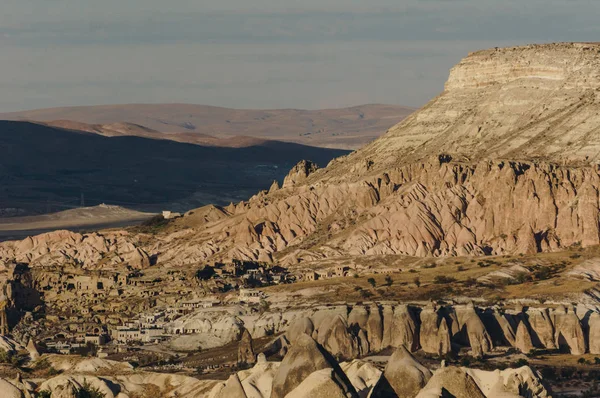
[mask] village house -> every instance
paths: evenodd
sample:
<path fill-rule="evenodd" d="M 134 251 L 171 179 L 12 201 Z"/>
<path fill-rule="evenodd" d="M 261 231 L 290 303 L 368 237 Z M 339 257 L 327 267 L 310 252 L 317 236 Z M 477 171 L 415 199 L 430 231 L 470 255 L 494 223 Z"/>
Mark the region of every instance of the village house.
<path fill-rule="evenodd" d="M 240 302 L 253 303 L 259 303 L 265 296 L 265 295 L 262 291 L 258 290 L 250 289 L 240 289 L 239 292 L 239 296 L 238 298 Z"/>
<path fill-rule="evenodd" d="M 314 281 L 319 279 L 319 274 L 313 271 L 309 271 L 311 272 L 307 272 L 304 276 L 304 279 L 307 281 Z"/>

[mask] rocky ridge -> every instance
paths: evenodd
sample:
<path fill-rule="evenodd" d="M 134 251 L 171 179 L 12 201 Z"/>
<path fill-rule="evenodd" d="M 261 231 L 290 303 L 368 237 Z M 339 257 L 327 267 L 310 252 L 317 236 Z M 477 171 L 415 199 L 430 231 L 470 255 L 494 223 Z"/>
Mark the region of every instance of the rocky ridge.
<path fill-rule="evenodd" d="M 228 259 L 255 260 L 293 265 L 299 262 L 346 255 L 385 254 L 432 256 L 534 253 L 564 249 L 574 245 L 596 245 L 600 243 L 599 202 L 600 176 L 598 166 L 600 141 L 594 130 L 600 121 L 599 78 L 600 44 L 565 43 L 489 50 L 472 53 L 452 70 L 444 93 L 371 144 L 318 170 L 310 162 L 302 162 L 292 170 L 281 188 L 278 184 L 246 201 L 220 209 L 222 217 L 190 225 L 185 217 L 177 221 L 175 231 L 169 228 L 139 248 L 165 265 L 176 266 Z M 20 252 L 0 248 L 0 258 L 7 259 L 22 256 Z"/>

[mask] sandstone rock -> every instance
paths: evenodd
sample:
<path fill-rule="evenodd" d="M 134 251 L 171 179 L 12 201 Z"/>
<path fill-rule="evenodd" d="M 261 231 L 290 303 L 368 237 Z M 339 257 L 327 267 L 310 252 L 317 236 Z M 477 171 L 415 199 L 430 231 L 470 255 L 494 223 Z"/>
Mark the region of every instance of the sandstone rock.
<path fill-rule="evenodd" d="M 452 367 L 444 367 L 437 370 L 426 385 L 415 397 L 420 398 L 445 397 L 466 398 L 485 398 L 485 396 L 473 378 L 466 373 L 463 369 L 451 366 Z"/>
<path fill-rule="evenodd" d="M 381 314 L 378 306 L 375 305 L 370 308 L 369 314 L 365 328 L 367 334 L 370 351 L 376 352 L 380 350 L 384 347 L 382 343 L 383 335 L 383 323 Z"/>
<path fill-rule="evenodd" d="M 354 361 L 339 363 L 342 370 L 347 376 L 360 397 L 366 397 L 379 380 L 381 378 L 382 372 L 370 362 L 366 362 L 361 360 L 352 360 Z"/>
<path fill-rule="evenodd" d="M 300 335 L 305 334 L 311 336 L 314 330 L 314 325 L 310 318 L 304 317 L 296 320 L 292 322 L 286 332 L 286 336 L 291 343 L 294 343 L 295 341 Z"/>
<path fill-rule="evenodd" d="M 333 369 L 329 368 L 325 368 L 312 373 L 305 379 L 294 389 L 290 393 L 286 395 L 286 398 L 346 398 L 345 392 L 334 380 L 335 375 Z"/>
<path fill-rule="evenodd" d="M 314 372 L 325 369 L 333 369 L 331 378 L 341 387 L 345 395 L 351 397 L 357 397 L 356 392 L 347 377 L 341 370 L 335 359 L 307 335 L 304 334 L 299 336 L 284 358 L 274 378 L 273 383 L 271 398 L 283 398 L 295 389 Z"/>
<path fill-rule="evenodd" d="M 370 348 L 367 335 L 364 329 L 360 329 L 357 336 L 358 354 L 359 356 L 363 356 L 367 355 L 370 351 Z"/>
<path fill-rule="evenodd" d="M 338 315 L 334 319 L 330 325 L 329 329 L 319 334 L 319 341 L 322 342 L 324 348 L 333 355 L 345 359 L 355 359 L 359 354 L 359 347 L 356 339 L 349 331 L 346 322 L 342 317 Z"/>
<path fill-rule="evenodd" d="M 411 351 L 416 351 L 419 347 L 419 342 L 417 326 L 412 313 L 407 305 L 399 305 L 394 308 L 391 335 L 391 346 L 396 347 L 404 346 Z"/>
<path fill-rule="evenodd" d="M 482 321 L 472 305 L 469 304 L 462 315 L 462 321 L 464 325 L 473 356 L 480 357 L 491 350 L 493 346 L 491 339 Z"/>
<path fill-rule="evenodd" d="M 237 374 L 232 374 L 229 378 L 226 383 L 224 388 L 216 395 L 216 398 L 248 398 L 246 394 L 239 378 Z"/>
<path fill-rule="evenodd" d="M 419 339 L 420 345 L 424 352 L 441 356 L 451 352 L 451 348 L 450 333 L 448 328 L 446 319 L 438 314 L 438 313 L 431 305 L 423 309 L 420 314 L 420 318 Z"/>
<path fill-rule="evenodd" d="M 32 338 L 30 338 L 26 348 L 32 361 L 35 361 L 40 358 L 40 354 L 36 345 Z"/>
<path fill-rule="evenodd" d="M 521 321 L 518 326 L 515 340 L 514 347 L 520 350 L 522 353 L 527 354 L 531 352 L 534 348 L 530 333 L 525 321 Z"/>
<path fill-rule="evenodd" d="M 360 329 L 364 329 L 366 326 L 369 318 L 369 314 L 367 310 L 364 306 L 360 305 L 355 305 L 351 310 L 348 316 L 348 320 L 347 322 L 350 328 L 353 329 L 357 328 Z"/>
<path fill-rule="evenodd" d="M 244 328 L 238 346 L 238 363 L 250 364 L 254 364 L 256 361 L 256 357 L 253 350 L 252 342 L 252 338 L 248 330 Z"/>
<path fill-rule="evenodd" d="M 60 375 L 60 376 L 47 380 L 38 387 L 40 391 L 46 390 L 52 392 L 52 397 L 63 398 L 79 398 L 79 392 L 82 388 L 86 384 L 93 388 L 98 389 L 107 398 L 115 398 L 115 393 L 110 388 L 104 380 L 94 376 L 78 376 Z"/>
<path fill-rule="evenodd" d="M 547 309 L 530 309 L 524 314 L 530 327 L 530 332 L 534 346 L 549 349 L 553 349 L 557 348 L 554 336 L 554 326 Z"/>
<path fill-rule="evenodd" d="M 24 396 L 23 392 L 11 383 L 5 380 L 0 378 L 0 388 L 1 396 L 4 398 L 24 398 Z"/>
<path fill-rule="evenodd" d="M 382 323 L 383 329 L 381 347 L 384 348 L 392 346 L 392 340 L 394 320 L 394 313 L 392 305 L 383 305 L 382 308 L 382 315 L 383 321 Z"/>
<path fill-rule="evenodd" d="M 579 320 L 575 314 L 571 311 L 567 311 L 564 307 L 559 307 L 553 312 L 554 324 L 556 329 L 555 334 L 555 343 L 557 347 L 574 355 L 583 355 L 586 351 L 586 346 L 585 337 Z"/>
<path fill-rule="evenodd" d="M 590 315 L 589 321 L 589 350 L 590 354 L 600 354 L 600 313 L 595 312 Z"/>
<path fill-rule="evenodd" d="M 304 181 L 311 174 L 315 172 L 318 168 L 317 164 L 305 160 L 301 160 L 297 165 L 293 167 L 285 178 L 283 184 L 283 188 L 288 188 L 298 184 Z"/>
<path fill-rule="evenodd" d="M 241 380 L 244 391 L 249 398 L 265 398 L 270 397 L 273 383 L 273 380 L 279 366 L 279 362 L 267 362 L 263 354 L 259 354 L 259 357 L 255 366 L 251 369 L 238 372 L 238 376 Z"/>
<path fill-rule="evenodd" d="M 476 369 L 462 368 L 468 375 L 472 377 L 486 397 L 501 398 L 517 398 L 521 397 L 544 398 L 550 397 L 548 390 L 544 387 L 540 375 L 527 366 L 517 368 L 510 368 L 503 370 L 487 371 Z"/>
<path fill-rule="evenodd" d="M 396 397 L 403 398 L 414 398 L 419 392 L 427 383 L 432 375 L 430 371 L 415 360 L 408 350 L 404 346 L 400 346 L 390 358 L 381 379 L 373 389 L 370 396 L 373 398 Z"/>

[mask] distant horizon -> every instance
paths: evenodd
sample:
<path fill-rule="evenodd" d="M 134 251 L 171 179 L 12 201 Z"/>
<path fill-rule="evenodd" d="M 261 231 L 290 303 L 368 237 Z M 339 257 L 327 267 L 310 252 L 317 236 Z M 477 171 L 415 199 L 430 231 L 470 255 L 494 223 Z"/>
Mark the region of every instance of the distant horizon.
<path fill-rule="evenodd" d="M 11 114 L 31 112 L 46 110 L 71 109 L 78 108 L 107 107 L 147 106 L 162 106 L 175 106 L 179 105 L 186 106 L 195 106 L 233 110 L 252 111 L 307 111 L 311 112 L 314 111 L 337 110 L 348 109 L 372 106 L 387 106 L 400 107 L 417 111 L 420 107 L 409 106 L 401 104 L 383 103 L 366 103 L 339 107 L 323 108 L 315 108 L 311 109 L 307 108 L 252 108 L 228 107 L 199 103 L 169 102 L 152 102 L 144 103 L 141 102 L 137 103 L 108 103 L 84 105 L 76 105 L 56 106 L 28 109 L 23 109 L 5 112 L 0 110 L 0 115 L 5 114 Z"/>

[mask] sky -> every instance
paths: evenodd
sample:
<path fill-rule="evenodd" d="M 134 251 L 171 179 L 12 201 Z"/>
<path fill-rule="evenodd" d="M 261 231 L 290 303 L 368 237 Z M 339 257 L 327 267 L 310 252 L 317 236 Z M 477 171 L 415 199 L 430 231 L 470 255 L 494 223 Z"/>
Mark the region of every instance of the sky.
<path fill-rule="evenodd" d="M 131 103 L 192 103 L 239 108 L 295 108 L 312 109 L 342 107 L 370 103 L 384 103 L 419 107 L 442 91 L 450 68 L 471 51 L 491 47 L 559 41 L 600 41 L 600 0 L 218 0 L 1 0 L 0 27 L 0 112 L 62 106 Z"/>

